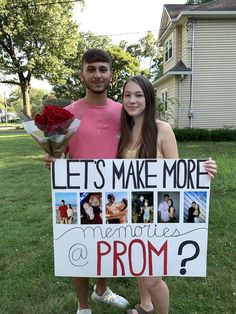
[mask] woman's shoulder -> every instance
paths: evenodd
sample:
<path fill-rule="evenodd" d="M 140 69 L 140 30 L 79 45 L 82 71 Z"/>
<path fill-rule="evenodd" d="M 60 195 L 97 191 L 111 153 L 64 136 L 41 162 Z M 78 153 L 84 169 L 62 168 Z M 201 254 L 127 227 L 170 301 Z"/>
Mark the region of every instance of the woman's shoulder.
<path fill-rule="evenodd" d="M 163 132 L 161 131 L 166 131 L 170 130 L 168 131 L 172 130 L 172 128 L 168 122 L 163 121 L 159 120 L 156 120 L 157 130 L 158 128 L 158 133 Z"/>
<path fill-rule="evenodd" d="M 159 120 L 156 120 L 156 122 L 158 133 L 158 138 L 160 142 L 169 138 L 172 138 L 174 133 L 172 128 L 170 124 L 167 122 Z"/>

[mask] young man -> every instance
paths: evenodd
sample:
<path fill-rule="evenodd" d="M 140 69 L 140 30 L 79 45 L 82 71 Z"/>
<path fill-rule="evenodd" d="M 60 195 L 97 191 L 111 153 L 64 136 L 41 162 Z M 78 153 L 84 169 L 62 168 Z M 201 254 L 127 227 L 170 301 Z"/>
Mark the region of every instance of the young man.
<path fill-rule="evenodd" d="M 67 206 L 65 205 L 65 201 L 63 200 L 61 200 L 61 204 L 58 209 L 59 213 L 60 220 L 60 224 L 67 224 Z"/>
<path fill-rule="evenodd" d="M 112 78 L 111 67 L 111 58 L 106 52 L 100 49 L 90 49 L 83 54 L 82 61 L 82 66 L 81 79 L 86 88 L 86 93 L 84 98 L 77 101 L 66 107 L 67 110 L 74 114 L 75 117 L 81 121 L 79 128 L 73 136 L 68 146 L 69 158 L 76 159 L 90 158 L 94 159 L 105 158 L 116 158 L 120 134 L 120 122 L 121 104 L 115 102 L 107 97 L 107 88 Z M 98 278 L 91 297 L 94 302 L 102 302 L 123 309 L 129 305 L 128 301 L 124 298 L 113 293 L 106 285 L 106 279 Z M 92 314 L 88 300 L 88 292 L 89 278 L 80 278 L 76 277 L 75 282 L 79 306 L 76 314 Z M 53 159 L 49 156 L 44 158 L 47 168 Z"/>
<path fill-rule="evenodd" d="M 193 214 L 196 209 L 196 203 L 197 202 L 193 201 L 190 208 L 188 210 L 188 218 L 187 222 L 190 223 L 194 223 L 194 214 Z"/>
<path fill-rule="evenodd" d="M 169 198 L 169 194 L 164 194 L 164 198 L 163 202 L 159 204 L 158 213 L 158 222 L 169 222 L 169 215 L 168 211 L 169 207 L 168 202 Z"/>

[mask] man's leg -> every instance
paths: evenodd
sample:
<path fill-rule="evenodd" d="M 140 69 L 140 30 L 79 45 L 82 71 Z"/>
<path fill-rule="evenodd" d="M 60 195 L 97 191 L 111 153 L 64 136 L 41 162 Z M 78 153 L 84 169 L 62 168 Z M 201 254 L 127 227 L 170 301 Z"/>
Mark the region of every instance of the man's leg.
<path fill-rule="evenodd" d="M 129 302 L 123 297 L 116 294 L 112 292 L 110 288 L 106 286 L 107 280 L 104 278 L 98 278 L 95 287 L 94 285 L 94 290 L 91 296 L 91 299 L 95 302 L 97 302 L 111 305 L 112 306 L 122 309 L 124 309 L 128 307 L 129 306 Z"/>
<path fill-rule="evenodd" d="M 98 278 L 96 282 L 96 293 L 100 296 L 102 296 L 106 290 L 107 286 L 106 283 L 107 285 L 107 280 L 104 278 Z"/>
<path fill-rule="evenodd" d="M 89 278 L 79 277 L 75 277 L 74 280 L 77 296 L 79 304 L 79 308 L 82 309 L 89 309 L 90 307 L 88 300 L 88 294 Z"/>

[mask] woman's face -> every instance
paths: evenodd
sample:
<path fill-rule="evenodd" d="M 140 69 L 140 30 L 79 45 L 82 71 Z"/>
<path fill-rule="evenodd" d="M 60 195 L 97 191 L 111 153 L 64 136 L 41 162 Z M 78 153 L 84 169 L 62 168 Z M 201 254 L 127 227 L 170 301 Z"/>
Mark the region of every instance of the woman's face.
<path fill-rule="evenodd" d="M 89 199 L 89 203 L 90 205 L 95 207 L 99 206 L 100 202 L 99 196 L 98 196 L 94 194 L 92 194 Z"/>
<path fill-rule="evenodd" d="M 88 215 L 91 221 L 94 217 L 95 216 L 93 211 L 93 207 L 89 205 L 90 204 L 85 202 L 83 205 L 83 207 L 87 215 Z"/>
<path fill-rule="evenodd" d="M 117 209 L 121 211 L 122 210 L 126 207 L 126 203 L 125 205 L 124 201 L 120 201 L 122 202 L 117 203 L 116 208 Z"/>
<path fill-rule="evenodd" d="M 173 201 L 169 200 L 167 202 L 169 206 L 172 206 L 172 202 Z"/>
<path fill-rule="evenodd" d="M 146 107 L 146 103 L 144 94 L 140 86 L 136 83 L 132 81 L 129 81 L 125 86 L 124 88 L 123 99 L 122 101 L 124 109 L 129 115 L 133 117 L 137 117 L 142 116 Z"/>

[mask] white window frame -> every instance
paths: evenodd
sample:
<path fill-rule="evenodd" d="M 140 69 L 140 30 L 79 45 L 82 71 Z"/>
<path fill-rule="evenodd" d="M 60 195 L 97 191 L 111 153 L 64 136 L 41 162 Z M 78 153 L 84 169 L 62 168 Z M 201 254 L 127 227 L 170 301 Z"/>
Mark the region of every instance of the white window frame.
<path fill-rule="evenodd" d="M 165 41 L 164 46 L 164 61 L 165 63 L 169 61 L 173 56 L 173 36 L 171 36 Z"/>

